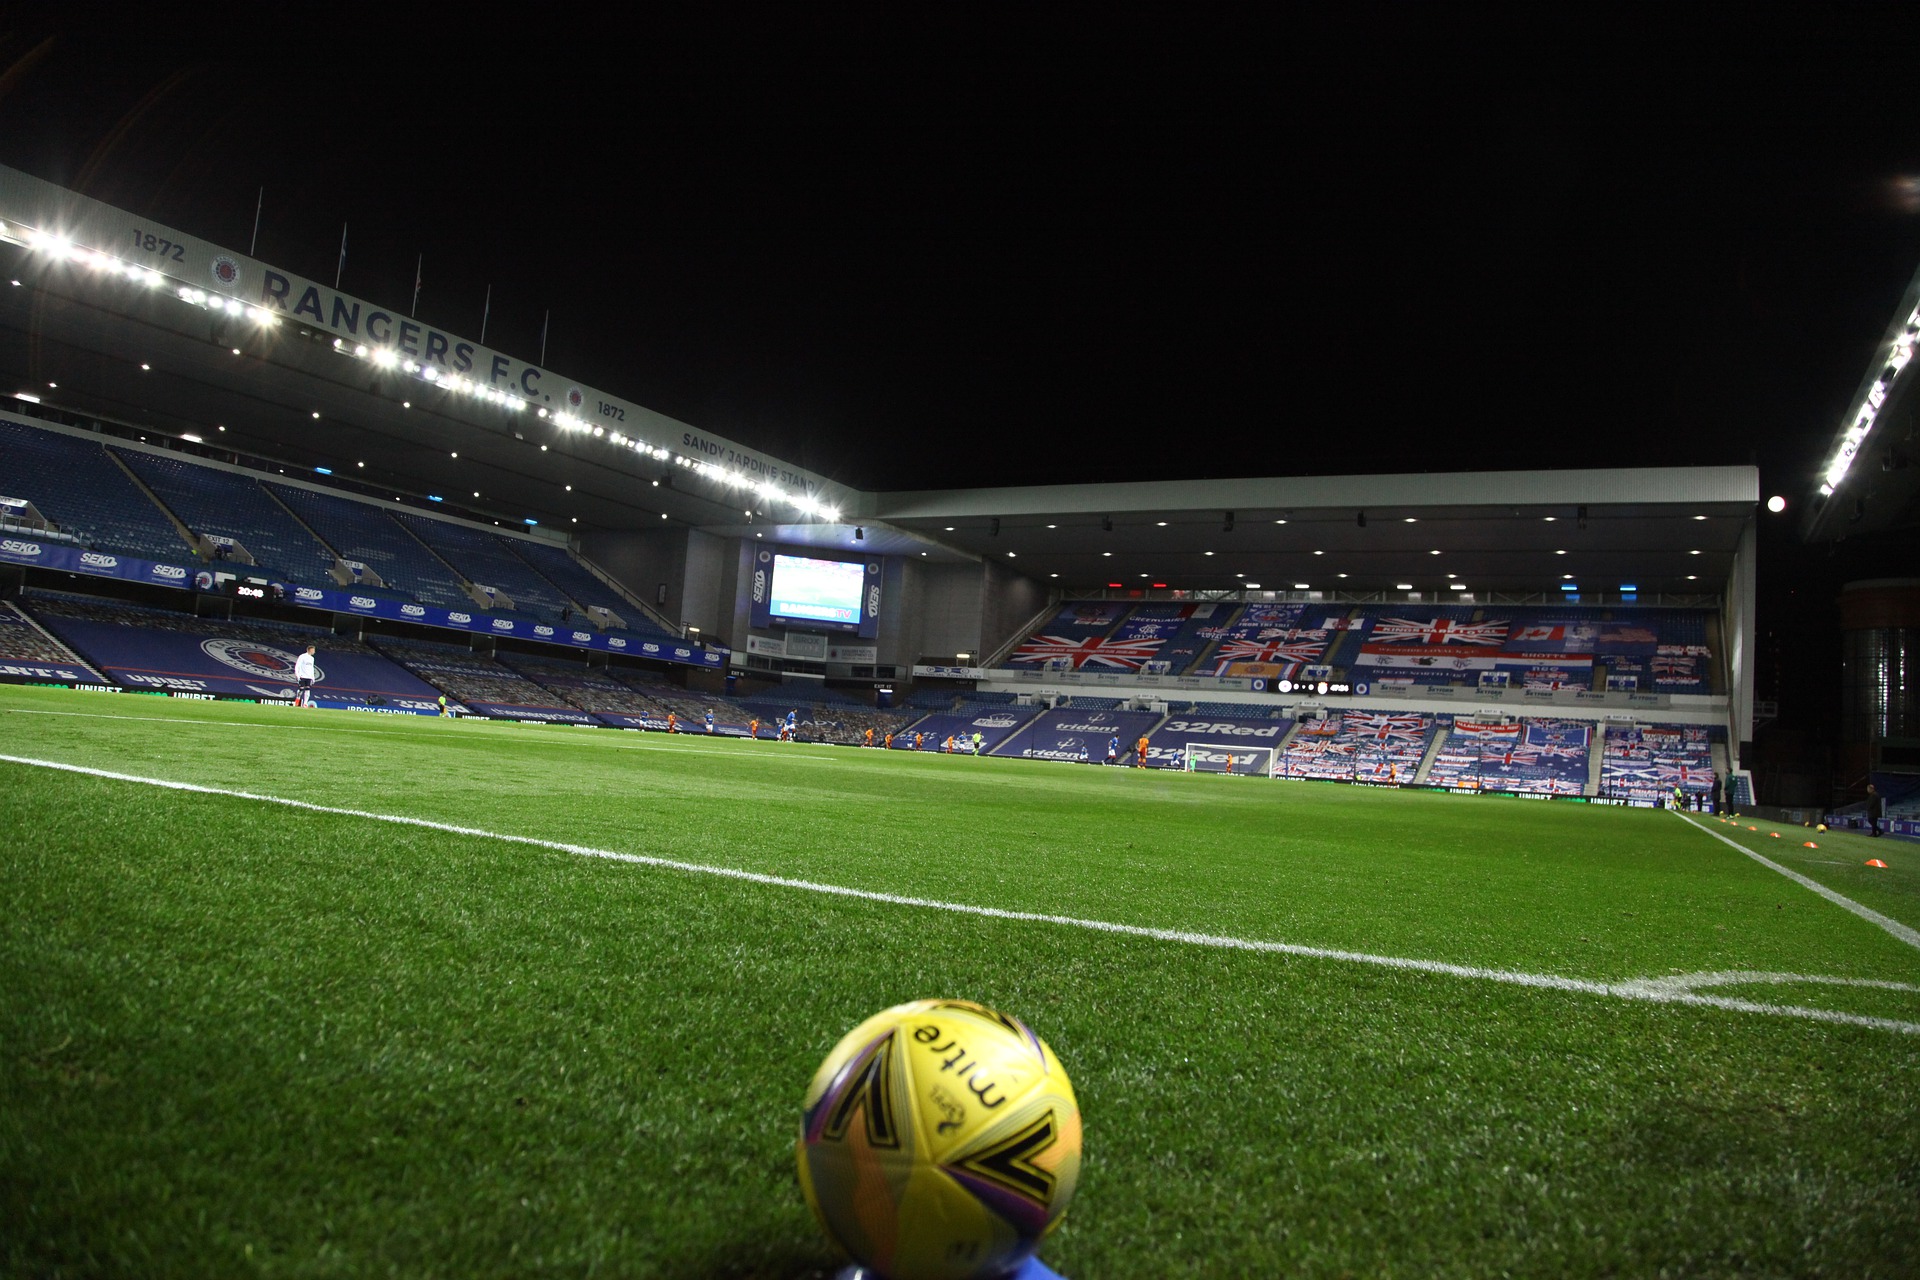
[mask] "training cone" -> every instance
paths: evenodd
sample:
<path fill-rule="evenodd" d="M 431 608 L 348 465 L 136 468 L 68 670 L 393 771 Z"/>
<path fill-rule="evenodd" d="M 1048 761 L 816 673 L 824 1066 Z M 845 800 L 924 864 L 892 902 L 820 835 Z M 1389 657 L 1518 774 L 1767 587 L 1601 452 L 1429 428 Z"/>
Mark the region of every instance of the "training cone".
<path fill-rule="evenodd" d="M 1808 841 L 1803 843 L 1803 847 L 1813 849 L 1817 849 L 1819 846 L 1814 842 Z"/>
<path fill-rule="evenodd" d="M 1753 826 L 1748 826 L 1747 830 L 1757 832 L 1757 827 Z"/>
<path fill-rule="evenodd" d="M 1868 860 L 1864 865 L 1882 869 L 1887 869 L 1887 864 L 1883 861 L 1877 858 Z"/>
<path fill-rule="evenodd" d="M 1777 831 L 1773 831 L 1768 833 L 1771 838 L 1780 838 L 1780 833 Z"/>

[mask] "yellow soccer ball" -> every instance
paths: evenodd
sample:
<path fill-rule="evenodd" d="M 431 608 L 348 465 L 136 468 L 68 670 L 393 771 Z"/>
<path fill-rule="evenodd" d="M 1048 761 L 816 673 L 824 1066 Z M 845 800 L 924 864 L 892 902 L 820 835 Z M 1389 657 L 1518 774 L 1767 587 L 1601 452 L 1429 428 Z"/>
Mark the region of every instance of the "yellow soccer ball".
<path fill-rule="evenodd" d="M 1823 833 L 1827 831 L 1827 825 L 1821 822 L 1817 827 L 1817 831 Z"/>
<path fill-rule="evenodd" d="M 884 1010 L 852 1029 L 826 1057 L 808 1088 L 797 1147 L 799 1178 L 810 1207 L 830 1238 L 859 1263 L 893 1280 L 979 1280 L 1006 1275 L 1022 1264 L 1063 1217 L 1075 1190 L 1081 1159 L 1081 1119 L 1070 1080 L 1050 1048 L 1021 1020 L 969 1001 L 922 1000 Z"/>

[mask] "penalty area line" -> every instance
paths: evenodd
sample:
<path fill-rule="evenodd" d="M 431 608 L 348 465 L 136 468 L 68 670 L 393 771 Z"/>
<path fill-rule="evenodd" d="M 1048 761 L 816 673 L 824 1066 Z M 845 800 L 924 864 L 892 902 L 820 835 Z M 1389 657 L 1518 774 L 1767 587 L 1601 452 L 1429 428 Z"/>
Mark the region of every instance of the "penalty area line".
<path fill-rule="evenodd" d="M 131 774 L 55 761 L 0 754 L 0 762 L 168 790 L 276 805 L 296 810 L 433 830 L 442 833 L 510 843 L 603 860 L 843 898 L 1015 922 L 1045 924 L 1177 944 L 1332 961 L 1544 990 L 1562 991 L 1649 1003 L 1691 1006 L 1795 1018 L 1909 1034 L 1920 1034 L 1920 1023 L 1810 1007 L 1700 994 L 1693 990 L 1643 979 L 1618 982 L 1591 980 L 1163 928 L 939 900 L 613 850 L 402 815 L 378 813 L 284 797 Z M 1775 981 L 1790 975 L 1758 975 L 1758 982 Z"/>
<path fill-rule="evenodd" d="M 1860 918 L 1880 928 L 1896 939 L 1920 950 L 1920 932 L 1872 909 L 1743 845 L 1721 833 L 1715 832 L 1676 809 L 1675 815 L 1702 832 L 1722 842 L 1763 866 L 1797 883 Z"/>

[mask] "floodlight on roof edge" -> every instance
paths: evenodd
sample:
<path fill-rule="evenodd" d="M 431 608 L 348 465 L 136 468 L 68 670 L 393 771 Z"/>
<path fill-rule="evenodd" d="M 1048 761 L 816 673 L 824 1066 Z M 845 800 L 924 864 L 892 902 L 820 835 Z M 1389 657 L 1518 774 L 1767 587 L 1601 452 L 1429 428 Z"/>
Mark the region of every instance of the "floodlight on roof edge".
<path fill-rule="evenodd" d="M 1871 366 L 1855 398 L 1846 425 L 1839 434 L 1839 443 L 1823 473 L 1819 492 L 1822 497 L 1830 497 L 1846 476 L 1913 356 L 1916 344 L 1920 342 L 1920 272 L 1916 274 L 1900 304 L 1906 318 L 1893 322 L 1878 349 L 1877 370 Z"/>

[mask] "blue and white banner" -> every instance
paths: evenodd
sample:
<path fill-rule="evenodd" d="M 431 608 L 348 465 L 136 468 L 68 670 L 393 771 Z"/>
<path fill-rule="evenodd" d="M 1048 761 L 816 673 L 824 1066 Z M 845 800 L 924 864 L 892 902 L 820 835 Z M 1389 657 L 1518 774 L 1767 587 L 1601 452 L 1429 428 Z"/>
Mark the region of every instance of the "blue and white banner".
<path fill-rule="evenodd" d="M 303 586 L 284 588 L 287 601 L 304 606 L 344 613 L 621 654 L 654 660 L 715 669 L 724 668 L 729 652 L 720 646 L 698 647 L 669 640 L 646 640 L 636 636 L 611 635 L 587 629 L 492 616 L 478 611 L 449 609 L 346 591 Z"/>
<path fill-rule="evenodd" d="M 89 550 L 61 542 L 17 536 L 0 538 L 0 561 L 19 565 L 184 589 L 192 586 L 192 572 L 185 567 L 148 561 L 126 556 Z"/>

